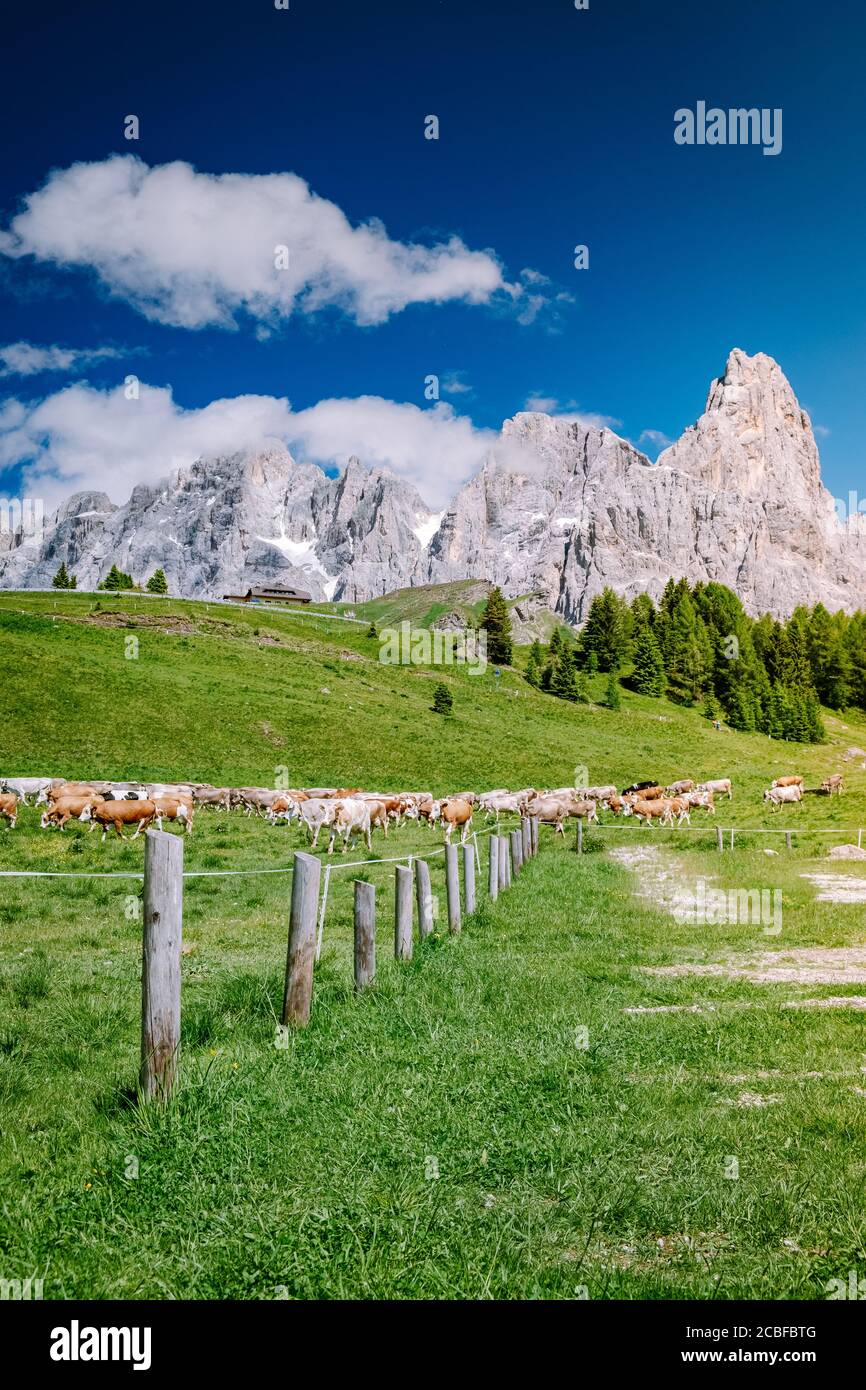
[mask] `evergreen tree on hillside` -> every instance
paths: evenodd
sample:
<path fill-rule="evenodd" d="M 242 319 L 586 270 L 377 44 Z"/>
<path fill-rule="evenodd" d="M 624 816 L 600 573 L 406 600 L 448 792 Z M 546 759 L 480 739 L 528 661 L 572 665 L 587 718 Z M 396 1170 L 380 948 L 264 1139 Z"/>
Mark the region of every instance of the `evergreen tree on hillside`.
<path fill-rule="evenodd" d="M 616 671 L 611 671 L 609 675 L 606 691 L 605 702 L 607 708 L 617 712 L 621 707 L 621 701 L 618 675 Z"/>
<path fill-rule="evenodd" d="M 375 622 L 371 621 L 367 630 L 366 637 L 375 639 L 378 638 L 378 633 Z"/>
<path fill-rule="evenodd" d="M 130 590 L 134 588 L 134 581 L 130 575 L 119 570 L 114 563 L 106 578 L 97 588 L 107 591 L 113 591 Z"/>
<path fill-rule="evenodd" d="M 636 596 L 631 605 L 631 618 L 632 638 L 636 638 L 642 627 L 654 625 L 656 614 L 655 606 L 649 594 L 644 593 Z"/>
<path fill-rule="evenodd" d="M 543 650 L 540 643 L 537 639 L 531 645 L 526 668 L 525 677 L 528 683 L 536 688 L 540 687 L 543 662 Z"/>
<path fill-rule="evenodd" d="M 158 567 L 148 580 L 146 586 L 147 592 L 155 594 L 168 594 L 168 583 L 163 569 Z"/>
<path fill-rule="evenodd" d="M 550 692 L 560 698 L 576 702 L 580 697 L 573 645 L 569 643 L 564 643 L 552 673 L 550 688 Z"/>
<path fill-rule="evenodd" d="M 635 641 L 633 654 L 634 668 L 632 680 L 635 689 L 641 694 L 658 697 L 665 693 L 666 683 L 664 666 L 658 642 L 652 629 L 647 626 L 639 632 Z"/>
<path fill-rule="evenodd" d="M 550 656 L 554 659 L 558 658 L 562 645 L 562 629 L 557 625 L 552 632 L 549 640 L 548 649 Z"/>
<path fill-rule="evenodd" d="M 629 606 L 607 586 L 600 594 L 596 595 L 592 600 L 586 622 L 581 632 L 579 642 L 579 663 L 587 670 L 590 656 L 594 654 L 600 671 L 607 672 L 622 665 L 628 657 L 632 624 Z"/>
<path fill-rule="evenodd" d="M 441 682 L 436 685 L 433 695 L 433 704 L 432 709 L 436 712 L 447 716 L 451 714 L 453 707 L 453 697 L 447 685 Z"/>
<path fill-rule="evenodd" d="M 486 631 L 487 657 L 490 662 L 497 666 L 511 665 L 513 655 L 511 622 L 508 606 L 499 586 L 492 588 L 482 615 L 481 625 Z"/>
<path fill-rule="evenodd" d="M 77 587 L 77 580 L 74 576 L 70 576 L 66 567 L 65 562 L 62 562 L 52 581 L 52 587 L 59 590 L 66 590 Z"/>
<path fill-rule="evenodd" d="M 672 683 L 681 688 L 691 700 L 699 699 L 712 664 L 712 652 L 705 625 L 693 602 L 686 583 L 682 581 L 678 586 L 670 612 L 664 656 L 667 673 Z"/>

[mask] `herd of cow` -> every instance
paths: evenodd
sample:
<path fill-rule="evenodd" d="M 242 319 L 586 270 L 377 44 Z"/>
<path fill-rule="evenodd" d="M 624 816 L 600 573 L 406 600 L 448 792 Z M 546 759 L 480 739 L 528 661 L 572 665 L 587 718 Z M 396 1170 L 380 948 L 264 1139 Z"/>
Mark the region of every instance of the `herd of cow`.
<path fill-rule="evenodd" d="M 388 835 L 389 828 L 410 821 L 443 826 L 446 843 L 457 828 L 464 843 L 477 813 L 497 822 L 503 813 L 534 817 L 564 835 L 564 823 L 570 817 L 597 824 L 600 809 L 617 816 L 634 816 L 640 824 L 683 825 L 695 808 L 714 815 L 716 797 L 733 797 L 730 777 L 697 783 L 685 778 L 666 786 L 652 782 L 637 782 L 619 792 L 613 785 L 584 788 L 494 790 L 483 793 L 463 792 L 437 800 L 430 792 L 374 793 L 355 788 L 317 788 L 279 790 L 257 787 L 228 788 L 196 783 L 73 782 L 58 778 L 0 778 L 0 818 L 15 829 L 20 804 L 30 802 L 42 808 L 40 826 L 63 830 L 71 818 L 102 829 L 102 839 L 112 827 L 121 839 L 125 827 L 135 827 L 133 839 L 149 826 L 173 820 L 187 833 L 192 833 L 196 809 L 206 807 L 263 816 L 271 822 L 298 822 L 306 831 L 314 849 L 324 828 L 329 832 L 328 854 L 332 853 L 336 839 L 342 839 L 343 853 L 356 834 L 364 839 L 369 851 L 374 828 Z M 774 809 L 803 800 L 804 778 L 795 775 L 777 778 L 762 796 Z M 823 793 L 842 793 L 842 775 L 837 773 L 823 780 Z"/>

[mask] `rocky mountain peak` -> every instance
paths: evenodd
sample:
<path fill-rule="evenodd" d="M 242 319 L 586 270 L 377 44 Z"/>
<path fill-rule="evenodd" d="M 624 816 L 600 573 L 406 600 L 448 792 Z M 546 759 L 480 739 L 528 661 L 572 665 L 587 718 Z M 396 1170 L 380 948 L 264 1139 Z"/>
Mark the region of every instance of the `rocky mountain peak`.
<path fill-rule="evenodd" d="M 735 348 L 708 393 L 704 414 L 655 463 L 610 429 L 576 415 L 520 412 L 504 422 L 499 440 L 444 513 L 433 513 L 413 486 L 383 467 L 369 468 L 355 455 L 337 477 L 296 461 L 284 446 L 201 459 L 158 482 L 139 485 L 125 505 L 116 508 L 102 492 L 79 493 L 62 505 L 46 525 L 42 542 L 9 536 L 0 548 L 0 585 L 45 589 L 62 561 L 77 577 L 80 589 L 94 588 L 114 562 L 142 583 L 159 565 L 174 593 L 212 598 L 260 583 L 284 583 L 307 589 L 315 599 L 361 601 L 407 585 L 469 579 L 499 584 L 512 597 L 533 593 L 569 623 L 582 621 L 595 594 L 608 584 L 628 598 L 644 590 L 659 596 L 669 577 L 723 582 L 736 590 L 749 610 L 783 616 L 799 603 L 822 601 L 831 609 L 866 607 L 866 531 L 838 524 L 832 500 L 822 485 L 812 425 L 776 361 Z"/>
<path fill-rule="evenodd" d="M 761 352 L 751 357 L 739 348 L 729 354 L 724 374 L 711 383 L 703 416 L 678 441 L 659 456 L 658 465 L 685 470 L 718 490 L 739 490 L 745 495 L 770 499 L 794 496 L 825 508 L 818 453 L 809 416 L 800 406 L 789 383 L 777 361 Z"/>

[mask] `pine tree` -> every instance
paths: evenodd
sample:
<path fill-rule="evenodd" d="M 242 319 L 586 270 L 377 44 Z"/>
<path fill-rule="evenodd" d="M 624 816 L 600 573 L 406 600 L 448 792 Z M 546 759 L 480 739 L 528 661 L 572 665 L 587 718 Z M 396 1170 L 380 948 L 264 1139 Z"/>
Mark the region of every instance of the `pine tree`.
<path fill-rule="evenodd" d="M 537 639 L 531 644 L 525 675 L 527 682 L 535 688 L 540 687 L 543 658 L 543 650 L 540 643 Z"/>
<path fill-rule="evenodd" d="M 481 627 L 486 630 L 487 657 L 491 663 L 497 666 L 511 665 L 513 654 L 511 621 L 507 604 L 500 588 L 495 586 L 490 593 L 483 613 Z"/>
<path fill-rule="evenodd" d="M 632 682 L 636 690 L 641 694 L 658 697 L 665 693 L 666 683 L 662 656 L 653 629 L 646 627 L 639 632 L 635 642 L 633 655 L 634 667 Z"/>
<path fill-rule="evenodd" d="M 585 666 L 586 673 L 591 676 L 597 674 L 599 669 L 598 657 L 596 651 L 593 649 L 590 650 L 586 659 Z"/>
<path fill-rule="evenodd" d="M 552 694 L 560 698 L 572 701 L 578 700 L 579 696 L 576 677 L 576 669 L 572 645 L 568 643 L 563 645 L 561 652 L 553 670 L 550 689 Z"/>
<path fill-rule="evenodd" d="M 367 638 L 378 638 L 378 634 L 375 622 L 371 621 L 366 634 Z"/>
<path fill-rule="evenodd" d="M 146 586 L 147 592 L 155 594 L 168 594 L 168 583 L 163 569 L 159 567 L 148 580 Z"/>
<path fill-rule="evenodd" d="M 130 590 L 134 588 L 134 581 L 130 575 L 119 570 L 115 564 L 113 564 L 106 579 L 98 586 L 101 590 L 110 591 Z"/>
<path fill-rule="evenodd" d="M 433 704 L 432 708 L 436 712 L 447 716 L 451 714 L 453 707 L 453 697 L 449 689 L 445 684 L 440 682 L 435 686 L 433 697 Z"/>
<path fill-rule="evenodd" d="M 703 711 L 704 717 L 711 721 L 717 721 L 720 717 L 721 711 L 717 699 L 711 690 L 705 697 L 703 707 Z"/>
<path fill-rule="evenodd" d="M 553 629 L 550 637 L 548 649 L 549 653 L 552 658 L 557 658 L 561 650 L 562 640 L 560 628 L 558 626 Z"/>
<path fill-rule="evenodd" d="M 551 693 L 554 666 L 552 662 L 548 662 L 544 667 L 541 673 L 540 682 L 540 689 L 545 692 Z"/>
<path fill-rule="evenodd" d="M 606 692 L 605 703 L 608 709 L 615 711 L 621 709 L 621 702 L 618 676 L 616 671 L 611 671 L 609 675 Z"/>
<path fill-rule="evenodd" d="M 631 613 L 625 601 L 616 595 L 611 588 L 607 587 L 592 600 L 586 622 L 580 634 L 579 649 L 581 665 L 586 668 L 591 654 L 595 654 L 598 669 L 606 673 L 621 665 L 628 657 L 632 625 Z"/>
<path fill-rule="evenodd" d="M 52 587 L 59 590 L 68 590 L 71 586 L 70 577 L 66 567 L 65 562 L 62 562 L 52 581 Z"/>

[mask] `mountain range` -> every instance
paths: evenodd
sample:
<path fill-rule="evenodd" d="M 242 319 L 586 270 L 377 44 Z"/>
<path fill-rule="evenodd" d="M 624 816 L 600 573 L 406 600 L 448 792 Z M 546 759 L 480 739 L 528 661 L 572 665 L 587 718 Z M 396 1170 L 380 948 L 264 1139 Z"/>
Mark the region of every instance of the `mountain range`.
<path fill-rule="evenodd" d="M 734 349 L 721 376 L 711 383 L 703 415 L 653 462 L 615 432 L 568 417 L 521 411 L 502 425 L 503 458 L 494 450 L 442 513 L 433 513 L 415 488 L 384 468 L 368 469 L 355 457 L 337 478 L 313 464 L 296 462 L 284 447 L 202 459 L 155 484 L 140 484 L 120 507 L 103 492 L 76 493 L 59 506 L 38 537 L 0 533 L 0 588 L 46 588 L 63 561 L 81 589 L 94 589 L 113 563 L 141 582 L 162 566 L 173 594 L 218 598 L 256 585 L 287 584 L 304 588 L 317 600 L 363 601 L 401 587 L 475 577 L 499 584 L 509 596 L 532 594 L 571 624 L 583 620 L 592 597 L 607 584 L 629 598 L 644 590 L 658 596 L 669 577 L 725 583 L 737 592 L 749 611 L 785 616 L 799 603 L 823 602 L 832 609 L 866 606 L 866 539 L 856 524 L 839 521 L 832 496 L 823 486 L 813 428 L 779 365 L 770 357 Z"/>

